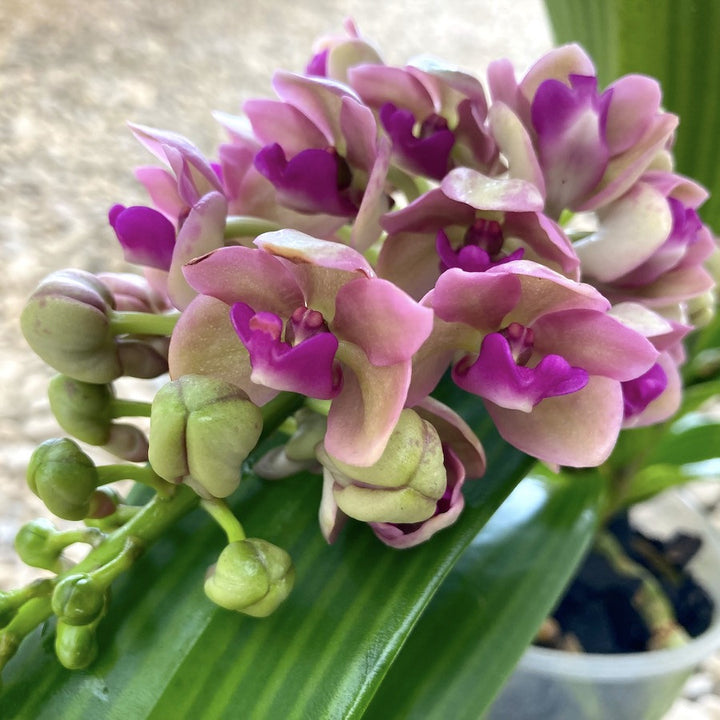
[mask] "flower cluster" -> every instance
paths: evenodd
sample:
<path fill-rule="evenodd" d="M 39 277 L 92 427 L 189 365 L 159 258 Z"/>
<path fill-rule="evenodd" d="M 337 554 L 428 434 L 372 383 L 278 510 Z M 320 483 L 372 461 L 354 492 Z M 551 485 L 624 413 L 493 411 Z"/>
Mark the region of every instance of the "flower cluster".
<path fill-rule="evenodd" d="M 463 483 L 481 478 L 487 466 L 481 443 L 461 416 L 432 396 L 444 376 L 483 403 L 505 441 L 552 466 L 589 467 L 606 461 L 622 429 L 669 419 L 680 405 L 683 338 L 711 309 L 714 281 L 703 263 L 717 250 L 714 238 L 697 214 L 707 192 L 673 170 L 672 141 L 678 118 L 662 109 L 658 83 L 635 74 L 600 89 L 592 62 L 576 44 L 553 49 L 519 78 L 508 60 L 490 64 L 486 85 L 468 73 L 430 61 L 394 68 L 348 22 L 345 35 L 321 39 L 303 74 L 280 71 L 272 78 L 276 99 L 249 100 L 241 117 L 217 114 L 229 137 L 211 160 L 178 134 L 131 124 L 137 139 L 164 164 L 136 170 L 150 197 L 148 206 L 113 206 L 108 217 L 128 261 L 143 267 L 144 278 L 67 272 L 47 280 L 32 297 L 22 318 L 26 338 L 41 356 L 68 377 L 57 386 L 79 392 L 132 372 L 146 378 L 168 370 L 170 381 L 152 403 L 149 439 L 134 443 L 131 461 L 144 453 L 157 484 L 189 486 L 228 531 L 229 545 L 205 590 L 221 605 L 264 615 L 286 596 L 292 583 L 287 556 L 262 540 L 248 540 L 221 508 L 240 481 L 242 465 L 260 437 L 264 417 L 280 398 L 292 409 L 280 443 L 254 465 L 257 473 L 272 479 L 304 469 L 324 474 L 319 527 L 332 542 L 348 517 L 366 522 L 381 541 L 398 549 L 418 544 L 456 520 L 463 507 Z M 115 400 L 103 388 L 97 444 L 106 444 Z M 246 603 L 238 600 L 238 573 L 261 574 Z M 80 505 L 88 507 L 99 483 L 92 469 L 91 478 Z M 88 422 L 86 416 L 65 421 L 75 427 Z"/>

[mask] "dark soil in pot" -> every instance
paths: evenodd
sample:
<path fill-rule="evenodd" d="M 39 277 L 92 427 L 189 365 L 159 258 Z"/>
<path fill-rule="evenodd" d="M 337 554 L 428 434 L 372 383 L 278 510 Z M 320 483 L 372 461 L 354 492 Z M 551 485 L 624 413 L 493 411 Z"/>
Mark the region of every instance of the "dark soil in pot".
<path fill-rule="evenodd" d="M 574 580 L 536 641 L 537 645 L 595 653 L 628 653 L 645 651 L 653 645 L 651 634 L 637 607 L 642 582 L 638 578 L 618 573 L 611 562 L 594 549 L 589 554 Z M 664 541 L 650 537 L 631 527 L 626 514 L 621 514 L 608 527 L 630 559 L 653 574 L 673 607 L 676 619 L 690 637 L 695 637 L 707 629 L 713 617 L 714 602 L 686 569 L 688 563 L 698 550 L 701 542 L 698 537 L 680 533 Z"/>

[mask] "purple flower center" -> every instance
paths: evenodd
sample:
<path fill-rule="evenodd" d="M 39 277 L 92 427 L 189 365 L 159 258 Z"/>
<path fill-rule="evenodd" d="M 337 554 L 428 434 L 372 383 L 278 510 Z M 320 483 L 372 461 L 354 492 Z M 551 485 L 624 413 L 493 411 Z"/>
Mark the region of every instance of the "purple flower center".
<path fill-rule="evenodd" d="M 326 48 L 312 57 L 308 63 L 305 70 L 307 75 L 325 77 L 327 76 L 327 63 L 329 52 L 329 48 Z"/>
<path fill-rule="evenodd" d="M 527 366 L 533 355 L 534 334 L 532 330 L 517 323 L 512 323 L 502 331 L 484 337 L 478 357 L 474 360 L 469 355 L 458 362 L 452 372 L 453 379 L 458 386 L 502 407 L 527 412 L 544 399 L 576 392 L 587 385 L 589 375 L 584 369 L 571 366 L 562 356 L 554 354 L 545 355 L 533 368 Z"/>
<path fill-rule="evenodd" d="M 277 143 L 263 147 L 256 155 L 254 162 L 256 169 L 276 187 L 279 200 L 288 207 L 301 213 L 323 213 L 336 216 L 351 217 L 357 213 L 358 207 L 350 198 L 350 188 L 352 180 L 351 170 L 344 158 L 339 155 L 335 148 L 320 149 L 314 148 L 303 150 L 287 161 L 283 148 Z"/>
<path fill-rule="evenodd" d="M 439 258 L 439 268 L 441 273 L 450 268 L 459 268 L 467 272 L 482 272 L 493 266 L 523 258 L 524 249 L 520 248 L 509 255 L 501 255 L 504 239 L 500 223 L 494 220 L 479 217 L 465 232 L 461 246 L 457 250 L 453 249 L 445 232 L 440 229 L 436 237 L 436 248 Z"/>
<path fill-rule="evenodd" d="M 698 234 L 702 228 L 702 222 L 694 209 L 687 207 L 680 201 L 670 196 L 667 200 L 672 216 L 673 223 L 671 232 L 668 238 L 668 243 L 679 243 L 687 245 L 693 244 L 698 239 Z"/>
<path fill-rule="evenodd" d="M 447 122 L 443 117 L 433 113 L 423 120 L 416 135 L 414 131 L 417 120 L 411 111 L 399 109 L 392 103 L 384 103 L 380 109 L 379 114 L 384 128 L 392 140 L 394 152 L 408 169 L 419 174 L 439 180 L 443 178 L 448 171 L 450 162 L 450 153 L 455 141 L 454 133 L 449 129 Z"/>
<path fill-rule="evenodd" d="M 647 372 L 635 379 L 621 383 L 622 388 L 625 420 L 643 412 L 650 403 L 662 394 L 667 386 L 667 376 L 662 367 L 657 362 Z"/>
<path fill-rule="evenodd" d="M 248 351 L 252 368 L 251 378 L 254 382 L 277 390 L 296 392 L 319 399 L 332 399 L 339 393 L 342 386 L 342 373 L 334 358 L 339 344 L 336 337 L 329 331 L 321 313 L 303 306 L 293 311 L 285 329 L 285 340 L 283 340 L 284 321 L 273 313 L 255 311 L 245 303 L 239 302 L 231 306 L 230 315 L 236 333 Z"/>

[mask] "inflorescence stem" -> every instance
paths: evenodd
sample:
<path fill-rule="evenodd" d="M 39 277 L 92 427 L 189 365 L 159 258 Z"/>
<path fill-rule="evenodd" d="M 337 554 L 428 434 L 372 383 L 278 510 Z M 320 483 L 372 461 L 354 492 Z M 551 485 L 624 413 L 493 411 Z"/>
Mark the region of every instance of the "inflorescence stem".
<path fill-rule="evenodd" d="M 52 615 L 51 592 L 56 583 L 68 574 L 98 572 L 113 572 L 113 576 L 128 569 L 139 554 L 138 549 L 146 550 L 172 526 L 201 503 L 200 497 L 187 485 L 172 486 L 162 482 L 172 490 L 170 494 L 158 493 L 123 525 L 107 535 L 103 542 L 95 547 L 78 563 L 49 582 L 32 583 L 27 587 L 12 592 L 21 594 L 23 603 L 19 606 L 12 619 L 0 632 L 0 670 L 14 654 L 25 636 Z M 264 424 L 260 442 L 274 432 L 287 417 L 302 406 L 304 397 L 291 393 L 282 393 L 262 408 Z M 104 483 L 130 478 L 153 486 L 151 475 L 157 477 L 149 466 L 118 465 L 98 467 Z M 222 526 L 231 542 L 245 537 L 242 527 L 222 501 L 212 502 L 202 501 L 205 508 Z M 227 511 L 217 509 L 222 505 Z"/>

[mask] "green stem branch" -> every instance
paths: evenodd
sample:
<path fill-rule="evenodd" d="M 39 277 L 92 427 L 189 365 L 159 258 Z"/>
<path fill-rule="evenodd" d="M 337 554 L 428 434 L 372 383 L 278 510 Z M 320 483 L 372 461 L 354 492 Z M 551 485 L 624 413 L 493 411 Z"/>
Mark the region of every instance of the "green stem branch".
<path fill-rule="evenodd" d="M 670 648 L 686 644 L 688 640 L 687 632 L 677 623 L 672 606 L 657 580 L 650 572 L 627 556 L 618 540 L 607 531 L 600 532 L 595 541 L 595 549 L 607 559 L 615 571 L 624 576 L 634 578 L 640 581 L 640 587 L 631 601 L 643 619 L 651 635 L 648 649 Z"/>
<path fill-rule="evenodd" d="M 152 335 L 167 336 L 171 335 L 181 313 L 158 314 L 130 311 L 110 311 L 110 329 L 113 335 L 131 334 L 138 335 Z"/>
<path fill-rule="evenodd" d="M 151 402 L 130 400 L 116 398 L 110 401 L 110 413 L 113 418 L 128 417 L 151 417 Z"/>
<path fill-rule="evenodd" d="M 205 499 L 200 502 L 202 508 L 206 511 L 225 532 L 229 544 L 246 539 L 246 534 L 241 524 L 224 501 L 216 499 Z"/>
<path fill-rule="evenodd" d="M 256 237 L 262 233 L 274 231 L 281 229 L 281 226 L 275 222 L 270 220 L 249 216 L 228 216 L 226 223 L 224 235 L 224 239 L 231 239 L 241 237 Z"/>

